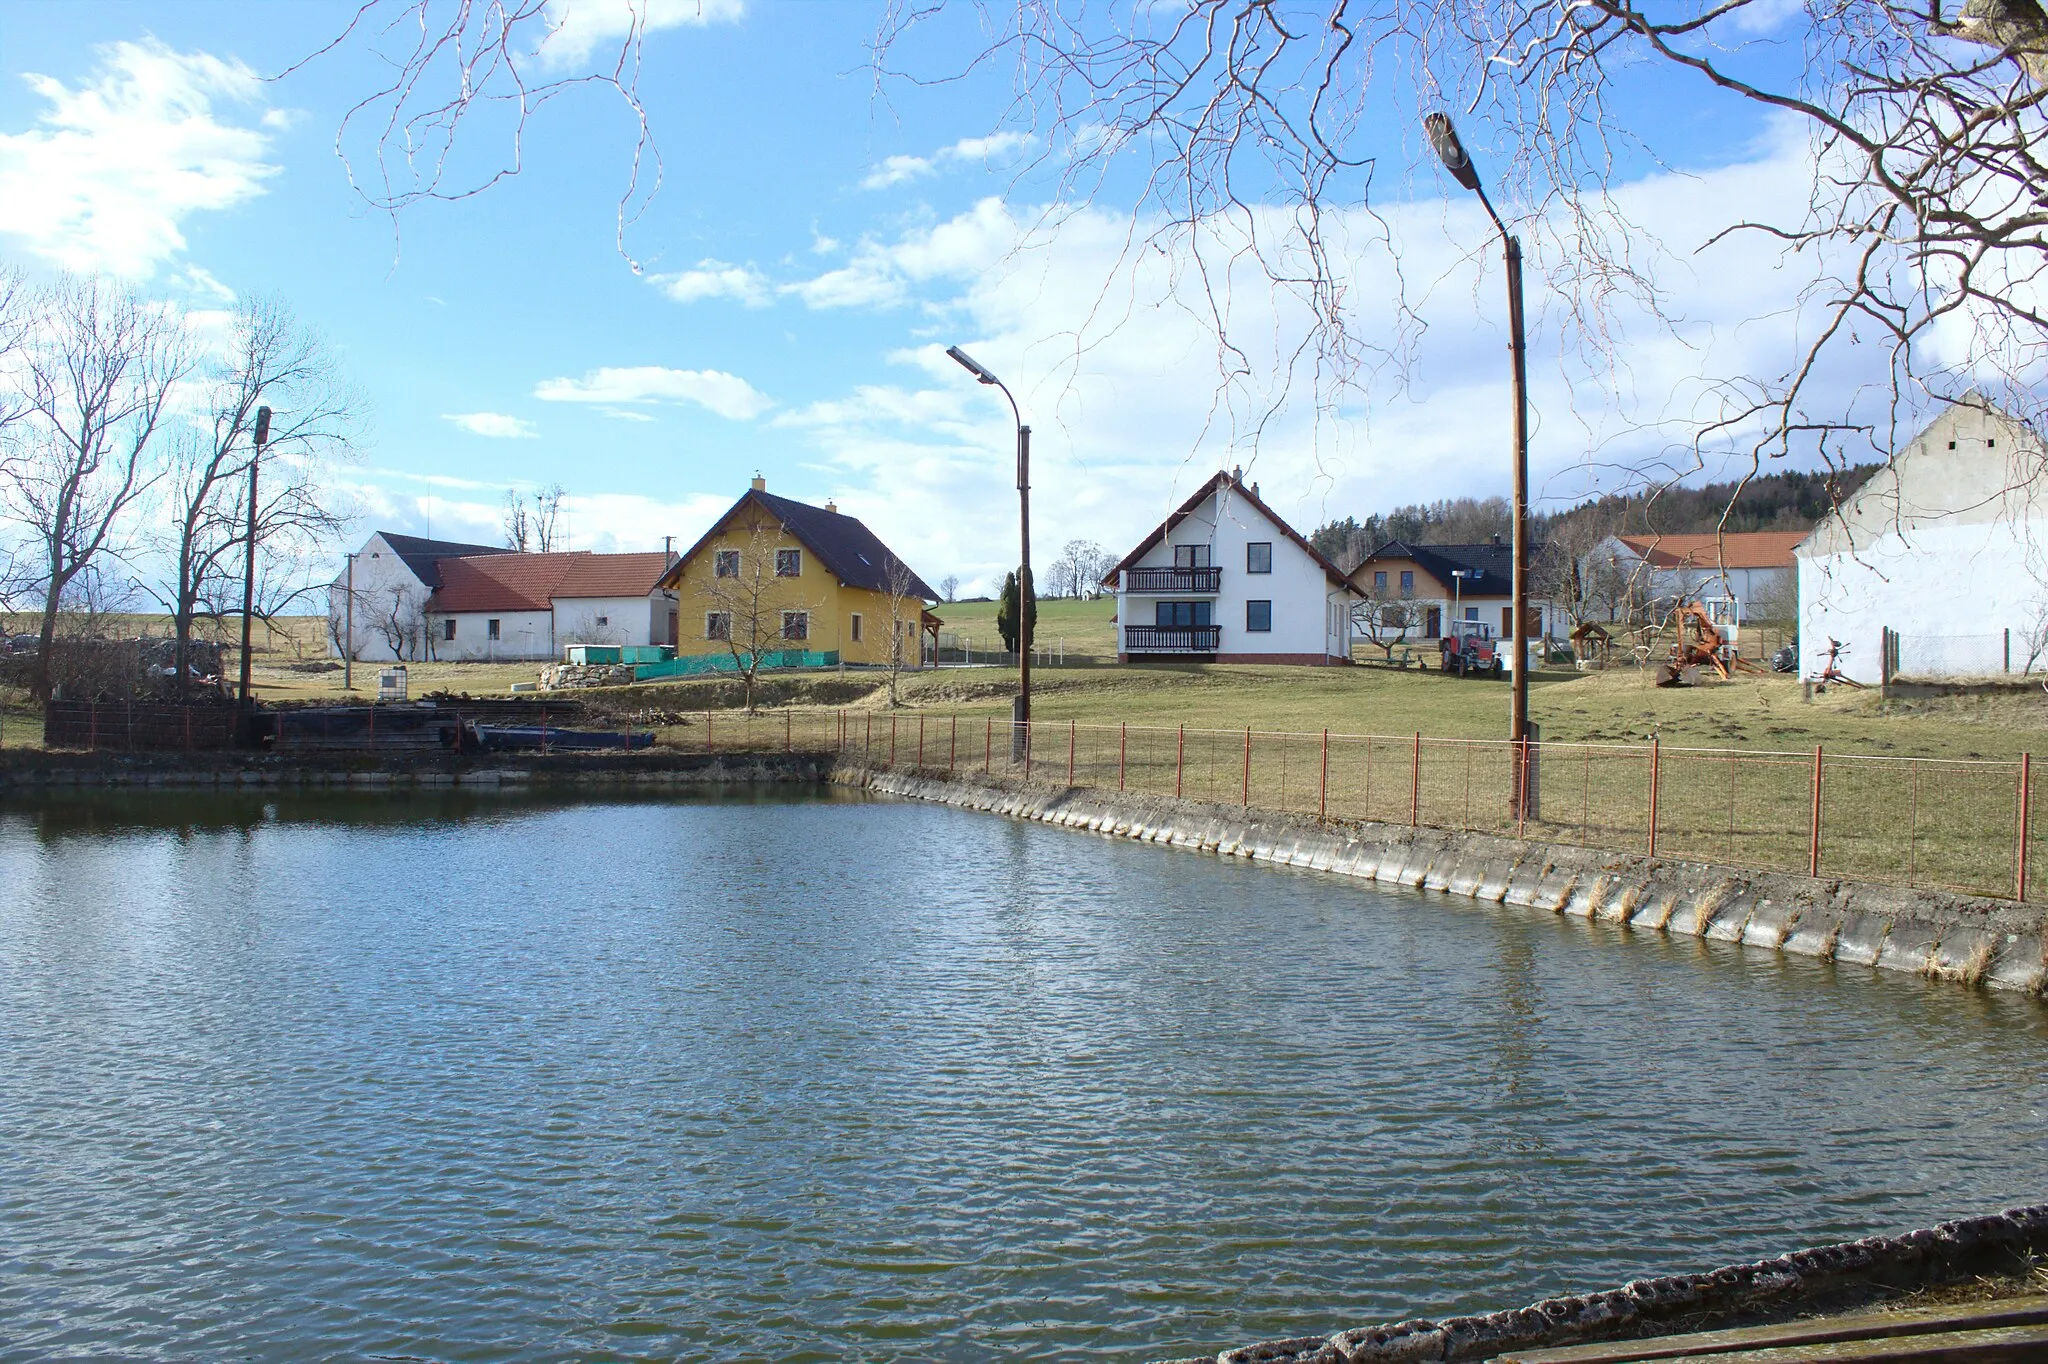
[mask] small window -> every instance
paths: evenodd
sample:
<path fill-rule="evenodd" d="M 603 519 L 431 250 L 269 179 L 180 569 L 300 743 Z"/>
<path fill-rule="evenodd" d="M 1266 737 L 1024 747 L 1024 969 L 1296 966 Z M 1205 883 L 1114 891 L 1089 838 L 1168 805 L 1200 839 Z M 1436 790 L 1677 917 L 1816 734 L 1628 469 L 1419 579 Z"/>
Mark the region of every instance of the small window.
<path fill-rule="evenodd" d="M 726 612 L 707 612 L 705 619 L 705 639 L 713 641 L 726 641 L 730 639 L 730 614 Z"/>
<path fill-rule="evenodd" d="M 1400 592 L 1403 597 L 1412 597 L 1414 590 L 1414 571 L 1405 570 L 1400 572 Z"/>
<path fill-rule="evenodd" d="M 1272 542 L 1249 542 L 1247 546 L 1247 573 L 1252 574 L 1270 574 L 1272 570 Z"/>
<path fill-rule="evenodd" d="M 489 618 L 487 622 L 487 640 L 496 641 L 501 638 L 501 621 L 497 618 Z"/>
<path fill-rule="evenodd" d="M 444 641 L 452 641 L 456 639 L 457 629 L 457 622 L 453 617 L 444 619 L 443 626 L 443 635 Z"/>
<path fill-rule="evenodd" d="M 808 613 L 804 611 L 786 611 L 781 613 L 783 638 L 790 640 L 805 640 L 808 636 Z"/>
<path fill-rule="evenodd" d="M 1464 618 L 1469 621 L 1477 621 L 1479 618 L 1479 608 L 1469 606 L 1464 608 Z"/>
<path fill-rule="evenodd" d="M 1995 438 L 1991 438 L 1986 440 L 1986 449 L 1996 448 L 1997 442 Z"/>
<path fill-rule="evenodd" d="M 798 549 L 776 549 L 775 567 L 776 577 L 800 577 L 802 570 L 802 551 Z"/>
<path fill-rule="evenodd" d="M 861 642 L 863 638 L 863 618 L 861 614 L 856 613 L 851 616 L 850 625 L 850 637 L 853 642 Z"/>
<path fill-rule="evenodd" d="M 717 550 L 714 555 L 714 575 L 718 578 L 737 578 L 740 573 L 740 552 L 736 550 Z"/>
<path fill-rule="evenodd" d="M 1246 628 L 1248 632 L 1270 632 L 1272 628 L 1272 602 L 1268 600 L 1249 600 L 1247 604 Z"/>
<path fill-rule="evenodd" d="M 609 626 L 609 620 L 607 615 L 599 615 L 595 617 L 595 625 L 600 628 Z"/>
<path fill-rule="evenodd" d="M 1386 571 L 1375 571 L 1374 576 L 1374 589 L 1377 593 L 1384 594 L 1388 586 L 1388 575 Z"/>

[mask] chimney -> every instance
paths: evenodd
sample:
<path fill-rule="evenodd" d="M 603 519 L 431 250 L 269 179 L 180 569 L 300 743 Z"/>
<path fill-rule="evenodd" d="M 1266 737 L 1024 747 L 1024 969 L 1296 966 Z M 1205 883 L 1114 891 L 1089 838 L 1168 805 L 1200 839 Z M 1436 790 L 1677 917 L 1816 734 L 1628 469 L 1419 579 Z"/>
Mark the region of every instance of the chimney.
<path fill-rule="evenodd" d="M 1260 495 L 1259 484 L 1255 481 L 1250 486 L 1250 493 L 1256 500 Z"/>
<path fill-rule="evenodd" d="M 1233 466 L 1231 477 L 1233 482 L 1241 482 L 1241 478 L 1242 470 L 1241 466 Z"/>
<path fill-rule="evenodd" d="M 828 513 L 834 514 L 838 514 L 838 510 L 836 501 L 828 498 L 824 508 Z"/>
<path fill-rule="evenodd" d="M 1502 536 L 1498 533 L 1491 534 L 1491 542 L 1494 547 L 1500 547 L 1502 543 Z"/>
<path fill-rule="evenodd" d="M 766 487 L 766 483 L 765 479 L 758 471 L 753 477 L 751 481 L 751 486 L 754 491 L 765 491 Z"/>

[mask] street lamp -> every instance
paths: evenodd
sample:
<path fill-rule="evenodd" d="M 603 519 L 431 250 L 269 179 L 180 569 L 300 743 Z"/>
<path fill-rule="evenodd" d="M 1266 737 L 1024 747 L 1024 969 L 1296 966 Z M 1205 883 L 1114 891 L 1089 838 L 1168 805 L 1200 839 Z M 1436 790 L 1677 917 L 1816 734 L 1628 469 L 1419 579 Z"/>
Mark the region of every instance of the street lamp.
<path fill-rule="evenodd" d="M 1020 555 L 1018 603 L 1019 691 L 1013 703 L 1012 760 L 1021 759 L 1029 737 L 1030 708 L 1030 662 L 1032 627 L 1030 606 L 1034 598 L 1030 565 L 1029 478 L 1030 427 L 1024 424 L 1013 395 L 997 376 L 955 344 L 946 353 L 984 385 L 998 386 L 1012 407 L 1017 433 L 1016 485 L 1019 495 Z"/>
<path fill-rule="evenodd" d="M 1526 611 L 1528 566 L 1527 522 L 1528 518 L 1526 351 L 1524 323 L 1521 243 L 1507 228 L 1489 200 L 1471 158 L 1462 145 L 1449 115 L 1436 111 L 1425 116 L 1424 125 L 1430 144 L 1457 184 L 1477 194 L 1503 240 L 1506 265 L 1513 385 L 1512 652 L 1510 739 L 1519 744 L 1528 740 Z"/>

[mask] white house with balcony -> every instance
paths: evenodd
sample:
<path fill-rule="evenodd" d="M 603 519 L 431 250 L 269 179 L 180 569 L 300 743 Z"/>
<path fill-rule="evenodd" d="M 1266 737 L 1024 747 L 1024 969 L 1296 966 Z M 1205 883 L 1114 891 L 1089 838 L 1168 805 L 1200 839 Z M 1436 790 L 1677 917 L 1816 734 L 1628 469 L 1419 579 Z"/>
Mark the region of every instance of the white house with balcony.
<path fill-rule="evenodd" d="M 1216 474 L 1114 567 L 1103 582 L 1116 593 L 1119 662 L 1148 660 L 1319 665 L 1349 663 L 1351 650 L 1351 604 L 1359 595 L 1340 570 L 1260 499 L 1256 485 L 1246 485 L 1235 470 Z"/>

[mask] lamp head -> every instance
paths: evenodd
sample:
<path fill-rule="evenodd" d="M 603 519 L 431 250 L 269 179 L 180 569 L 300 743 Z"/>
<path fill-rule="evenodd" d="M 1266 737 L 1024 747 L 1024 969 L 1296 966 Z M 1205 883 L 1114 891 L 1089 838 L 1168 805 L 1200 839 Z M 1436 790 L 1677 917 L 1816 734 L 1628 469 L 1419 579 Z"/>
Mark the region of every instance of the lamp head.
<path fill-rule="evenodd" d="M 1462 187 L 1477 193 L 1480 189 L 1479 175 L 1469 155 L 1464 148 L 1450 117 L 1441 111 L 1428 114 L 1423 121 L 1431 145 L 1446 169 Z"/>
<path fill-rule="evenodd" d="M 948 348 L 947 355 L 975 376 L 979 382 L 985 385 L 996 385 L 999 381 L 994 374 L 956 345 Z"/>
<path fill-rule="evenodd" d="M 256 447 L 260 449 L 268 443 L 270 433 L 272 410 L 268 405 L 259 406 L 256 415 L 254 441 Z"/>

